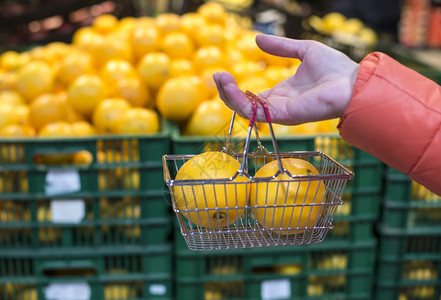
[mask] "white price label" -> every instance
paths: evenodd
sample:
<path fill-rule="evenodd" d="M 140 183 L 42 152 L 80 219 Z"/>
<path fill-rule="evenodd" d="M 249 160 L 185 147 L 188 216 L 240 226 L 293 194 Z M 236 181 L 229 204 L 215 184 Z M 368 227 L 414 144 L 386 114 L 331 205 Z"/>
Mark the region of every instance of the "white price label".
<path fill-rule="evenodd" d="M 63 200 L 59 199 L 55 199 L 50 201 L 51 221 L 54 223 L 75 223 L 75 224 L 79 223 L 84 219 L 85 215 L 85 201 L 82 199 L 69 199 Z"/>
<path fill-rule="evenodd" d="M 81 190 L 81 185 L 79 172 L 76 170 L 51 170 L 47 172 L 45 179 L 45 193 L 50 196 L 60 194 L 76 192 Z"/>
<path fill-rule="evenodd" d="M 274 280 L 266 280 L 261 283 L 261 294 L 262 300 L 275 300 L 290 299 L 291 297 L 291 283 L 289 279 L 278 279 Z"/>
<path fill-rule="evenodd" d="M 47 300 L 91 300 L 91 289 L 87 282 L 77 282 L 75 283 L 52 283 L 47 286 L 44 291 Z"/>
<path fill-rule="evenodd" d="M 149 291 L 151 295 L 165 295 L 167 291 L 167 287 L 165 285 L 159 284 L 151 284 L 149 287 Z"/>

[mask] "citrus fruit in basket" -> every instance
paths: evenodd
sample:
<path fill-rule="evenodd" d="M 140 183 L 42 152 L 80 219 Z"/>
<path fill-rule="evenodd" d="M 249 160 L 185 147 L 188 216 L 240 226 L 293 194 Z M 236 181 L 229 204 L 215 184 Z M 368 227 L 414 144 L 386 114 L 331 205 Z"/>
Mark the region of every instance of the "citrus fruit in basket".
<path fill-rule="evenodd" d="M 325 197 L 325 185 L 320 181 L 297 181 L 286 174 L 279 174 L 276 178 L 268 182 L 252 183 L 251 187 L 250 206 L 251 204 L 253 214 L 257 221 L 266 229 L 281 229 L 280 234 L 292 234 L 304 232 L 304 230 L 287 230 L 290 229 L 313 227 L 323 212 L 324 206 L 311 206 L 311 204 L 319 204 L 323 202 Z M 305 160 L 292 158 L 281 159 L 283 167 L 293 175 L 319 175 L 318 170 L 311 164 Z M 276 160 L 266 164 L 256 172 L 254 178 L 270 177 L 276 174 L 279 168 L 278 161 Z"/>
<path fill-rule="evenodd" d="M 213 229 L 224 227 L 236 221 L 243 214 L 244 209 L 248 202 L 249 190 L 246 183 L 249 179 L 239 176 L 230 182 L 229 179 L 240 169 L 240 163 L 232 157 L 224 153 L 215 151 L 200 154 L 195 156 L 186 162 L 179 170 L 176 176 L 175 180 L 194 180 L 227 179 L 218 183 L 194 184 L 176 185 L 172 187 L 172 193 L 176 209 L 177 209 L 188 219 L 195 224 L 204 227 L 209 227 Z"/>

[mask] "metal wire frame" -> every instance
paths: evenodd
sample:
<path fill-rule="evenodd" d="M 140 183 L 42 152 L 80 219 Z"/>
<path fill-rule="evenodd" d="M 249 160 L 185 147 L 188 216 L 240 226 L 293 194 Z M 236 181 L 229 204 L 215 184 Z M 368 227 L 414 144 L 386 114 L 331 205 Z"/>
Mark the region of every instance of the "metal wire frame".
<path fill-rule="evenodd" d="M 319 152 L 302 152 L 280 153 L 280 158 L 298 158 L 307 160 L 317 167 L 320 175 L 291 175 L 288 170 L 284 170 L 289 176 L 289 180 L 278 180 L 279 170 L 271 177 L 253 177 L 261 165 L 277 159 L 276 154 L 258 150 L 246 155 L 248 169 L 241 172 L 236 172 L 231 178 L 194 180 L 175 180 L 174 177 L 181 166 L 195 155 L 167 155 L 163 156 L 164 178 L 170 191 L 173 207 L 179 223 L 181 232 L 190 250 L 214 250 L 261 247 L 296 245 L 319 243 L 323 241 L 328 230 L 333 229 L 332 222 L 337 206 L 343 204 L 341 197 L 346 184 L 353 176 L 352 172 L 326 154 Z M 238 197 L 243 196 L 243 189 L 247 195 L 253 188 L 257 190 L 263 188 L 267 198 L 270 190 L 274 191 L 275 186 L 276 196 L 282 184 L 286 184 L 286 188 L 298 186 L 293 200 L 286 192 L 284 204 L 253 206 L 248 202 L 244 205 L 239 205 Z M 269 215 L 282 212 L 282 218 L 291 214 L 289 223 L 292 224 L 294 212 L 306 220 L 306 226 L 300 226 L 300 217 L 297 226 L 282 227 L 281 224 L 274 224 L 274 216 Z M 234 220 L 227 220 L 228 226 L 221 227 L 219 222 L 211 222 L 206 226 L 202 226 L 202 219 L 210 219 L 210 214 L 225 213 L 228 219 L 230 215 L 239 217 Z M 187 209 L 178 209 L 174 195 L 177 189 L 182 189 Z M 316 198 L 308 203 L 305 199 L 298 199 L 300 184 L 307 185 L 305 194 L 313 194 Z M 268 216 L 269 220 L 273 220 L 271 226 L 262 224 L 256 220 L 255 215 L 258 210 Z M 219 201 L 231 196 L 232 189 L 236 198 L 236 205 L 227 205 Z M 202 191 L 205 203 L 202 207 L 197 207 L 195 195 Z M 326 192 L 323 198 L 317 198 L 317 191 L 319 184 L 324 184 Z M 245 176 L 248 180 L 240 182 L 234 180 L 239 176 Z M 240 162 L 243 158 L 243 154 L 232 154 Z M 190 221 L 187 217 L 191 214 L 198 216 Z M 208 204 L 213 198 L 216 205 L 212 207 Z M 316 219 L 313 225 L 308 221 Z M 304 213 L 309 215 L 304 218 Z"/>

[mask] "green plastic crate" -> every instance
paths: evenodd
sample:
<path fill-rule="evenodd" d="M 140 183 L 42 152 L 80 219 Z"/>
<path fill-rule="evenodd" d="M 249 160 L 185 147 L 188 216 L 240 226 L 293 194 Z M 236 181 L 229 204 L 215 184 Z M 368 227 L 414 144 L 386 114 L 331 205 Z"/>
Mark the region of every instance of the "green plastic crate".
<path fill-rule="evenodd" d="M 13 299 L 27 300 L 36 299 L 49 300 L 60 299 L 172 299 L 172 258 L 170 245 L 164 245 L 153 247 L 103 247 L 96 249 L 84 249 L 80 251 L 72 249 L 61 252 L 20 250 L 13 253 L 2 250 L 0 262 L 0 269 L 3 276 L 0 277 L 0 299 L 6 300 Z"/>
<path fill-rule="evenodd" d="M 388 167 L 385 177 L 385 193 L 381 219 L 385 226 L 396 228 L 418 228 L 422 229 L 426 228 L 429 230 L 435 228 L 441 233 L 441 197 L 429 191 L 422 186 L 413 182 L 408 176 Z"/>
<path fill-rule="evenodd" d="M 430 231 L 426 229 L 400 229 L 381 226 L 378 231 L 379 233 L 379 248 L 376 275 L 375 299 L 440 299 L 441 291 L 441 232 L 433 227 Z"/>
<path fill-rule="evenodd" d="M 85 138 L 56 140 L 52 139 L 1 139 L 0 152 L 0 191 L 0 249 L 34 248 L 96 247 L 104 245 L 148 245 L 168 243 L 171 230 L 170 205 L 163 193 L 162 156 L 170 152 L 170 141 L 166 123 L 163 123 L 163 131 L 157 135 L 147 136 L 102 136 Z M 81 164 L 73 162 L 79 151 L 86 153 L 87 163 Z"/>
<path fill-rule="evenodd" d="M 248 249 L 211 253 L 201 252 L 197 253 L 181 250 L 175 251 L 175 283 L 176 299 L 180 300 L 195 299 L 320 299 L 371 299 L 372 294 L 376 240 L 370 240 L 358 243 L 339 242 L 291 247 L 273 248 L 271 252 L 266 249 Z"/>

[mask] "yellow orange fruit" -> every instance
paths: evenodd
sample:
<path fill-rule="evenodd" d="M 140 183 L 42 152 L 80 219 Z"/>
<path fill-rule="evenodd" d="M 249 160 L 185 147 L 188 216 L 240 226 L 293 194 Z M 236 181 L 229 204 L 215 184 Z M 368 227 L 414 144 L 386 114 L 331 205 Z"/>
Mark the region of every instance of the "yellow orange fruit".
<path fill-rule="evenodd" d="M 72 40 L 72 44 L 79 49 L 88 52 L 92 54 L 94 54 L 99 45 L 103 43 L 104 38 L 101 34 L 97 32 L 91 27 L 83 27 L 79 29 L 73 34 Z"/>
<path fill-rule="evenodd" d="M 141 77 L 147 85 L 149 87 L 156 89 L 160 87 L 167 79 L 169 77 L 170 67 L 170 60 L 168 56 L 164 53 L 160 52 L 152 52 L 147 54 L 142 58 L 138 64 L 137 69 Z"/>
<path fill-rule="evenodd" d="M 105 83 L 107 87 L 109 94 L 114 94 L 116 91 L 116 86 L 120 80 L 128 78 L 137 76 L 136 71 L 132 64 L 127 61 L 120 59 L 114 59 L 107 61 L 101 69 L 99 74 L 101 78 Z"/>
<path fill-rule="evenodd" d="M 212 67 L 214 68 L 209 68 L 202 71 L 200 75 L 202 81 L 205 86 L 206 92 L 206 96 L 207 98 L 211 98 L 219 94 L 216 86 L 216 84 L 214 81 L 213 76 L 216 72 L 224 72 L 228 71 L 224 68 L 220 67 Z"/>
<path fill-rule="evenodd" d="M 159 116 L 154 110 L 140 107 L 131 108 L 126 111 L 122 117 L 118 125 L 117 133 L 128 134 L 146 134 L 155 133 L 159 131 Z"/>
<path fill-rule="evenodd" d="M 31 137 L 36 135 L 36 132 L 34 128 L 28 125 L 11 124 L 5 126 L 0 129 L 0 136 L 5 137 Z"/>
<path fill-rule="evenodd" d="M 193 55 L 194 49 L 193 41 L 185 33 L 179 32 L 172 32 L 165 35 L 162 41 L 161 47 L 164 52 L 172 59 L 177 58 L 189 58 Z"/>
<path fill-rule="evenodd" d="M 202 98 L 200 87 L 190 78 L 193 76 L 178 76 L 180 77 L 171 78 L 162 85 L 158 92 L 156 105 L 161 115 L 170 120 L 178 122 L 186 120 L 192 113 L 200 103 Z"/>
<path fill-rule="evenodd" d="M 60 138 L 69 137 L 74 137 L 75 135 L 72 129 L 72 125 L 68 123 L 63 121 L 57 121 L 55 122 L 49 123 L 45 125 L 38 131 L 38 135 L 42 137 L 56 137 Z"/>
<path fill-rule="evenodd" d="M 107 98 L 99 103 L 94 111 L 93 116 L 93 124 L 97 129 L 99 133 L 107 134 L 116 133 L 120 122 L 126 111 L 130 108 L 130 104 L 124 99 L 120 98 Z"/>
<path fill-rule="evenodd" d="M 221 183 L 204 185 L 198 184 L 185 185 L 181 186 L 178 184 L 171 189 L 175 207 L 181 211 L 182 215 L 188 219 L 193 223 L 202 227 L 209 227 L 216 230 L 229 225 L 237 220 L 243 214 L 244 209 L 248 202 L 249 192 L 247 188 L 247 178 L 239 176 L 232 180 L 235 184 L 226 184 Z M 222 152 L 206 152 L 193 157 L 187 161 L 179 170 L 175 178 L 176 182 L 180 180 L 225 179 L 226 182 L 230 182 L 228 179 L 234 175 L 240 168 L 240 163 L 232 157 Z"/>
<path fill-rule="evenodd" d="M 110 14 L 103 14 L 98 16 L 94 19 L 92 23 L 92 27 L 98 32 L 102 34 L 106 34 L 114 30 L 118 23 L 118 19 L 114 16 Z"/>
<path fill-rule="evenodd" d="M 71 123 L 72 130 L 74 135 L 77 136 L 89 136 L 94 135 L 97 133 L 95 128 L 88 122 L 83 120 L 84 121 L 78 121 Z"/>
<path fill-rule="evenodd" d="M 33 127 L 38 130 L 45 125 L 52 122 L 59 121 L 63 121 L 67 119 L 68 113 L 67 102 L 65 97 L 59 96 L 55 94 L 43 94 L 33 100 L 30 106 L 29 117 L 30 122 Z"/>
<path fill-rule="evenodd" d="M 134 55 L 137 61 L 138 60 L 148 53 L 159 50 L 160 44 L 160 35 L 158 29 L 152 26 L 144 26 L 142 25 L 135 28 L 132 33 L 131 39 L 131 43 Z"/>
<path fill-rule="evenodd" d="M 182 15 L 180 25 L 180 30 L 185 33 L 190 37 L 194 36 L 195 33 L 206 25 L 206 22 L 204 18 L 200 15 L 194 12 L 189 12 Z"/>
<path fill-rule="evenodd" d="M 211 23 L 215 23 L 219 24 L 224 25 L 227 17 L 227 13 L 223 5 L 217 2 L 207 2 L 203 4 L 197 9 L 197 13 L 201 15 L 207 22 Z"/>
<path fill-rule="evenodd" d="M 247 59 L 255 61 L 259 61 L 263 59 L 263 52 L 257 45 L 255 39 L 257 32 L 251 31 L 244 31 L 244 32 L 237 40 L 235 44 L 236 48 L 242 52 L 246 57 Z"/>
<path fill-rule="evenodd" d="M 325 198 L 326 192 L 324 183 L 318 180 L 312 181 L 302 181 L 296 180 L 285 174 L 279 174 L 276 178 L 268 182 L 252 183 L 251 188 L 250 204 L 252 212 L 257 221 L 265 228 L 284 235 L 294 234 L 303 232 L 307 228 L 311 229 L 316 223 L 322 214 L 326 206 L 319 205 L 325 203 Z M 281 160 L 284 168 L 289 171 L 292 175 L 301 176 L 319 175 L 318 170 L 310 163 L 301 159 L 287 158 Z M 278 161 L 276 160 L 266 164 L 257 171 L 254 178 L 264 178 L 274 176 L 279 169 Z"/>
<path fill-rule="evenodd" d="M 91 74 L 94 72 L 93 61 L 92 56 L 87 52 L 80 50 L 71 53 L 63 59 L 60 63 L 57 74 L 57 78 L 64 86 L 68 86 L 71 82 L 81 75 L 86 74 Z"/>
<path fill-rule="evenodd" d="M 123 78 L 117 81 L 115 88 L 115 96 L 123 98 L 129 102 L 133 106 L 137 106 L 141 107 L 146 106 L 152 106 L 153 98 L 150 92 L 144 82 L 137 76 L 133 77 L 129 77 Z"/>
<path fill-rule="evenodd" d="M 180 16 L 174 13 L 162 13 L 157 16 L 155 20 L 156 22 L 156 26 L 161 33 L 165 34 L 170 32 L 179 30 L 180 26 Z"/>
<path fill-rule="evenodd" d="M 234 64 L 231 69 L 231 73 L 237 82 L 239 82 L 243 80 L 246 80 L 251 77 L 264 75 L 263 74 L 265 67 L 263 64 L 253 61 L 247 60 L 243 60 Z"/>
<path fill-rule="evenodd" d="M 7 90 L 1 91 L 0 89 L 0 103 L 4 104 L 8 104 L 14 106 L 22 105 L 25 104 L 25 100 L 21 95 L 21 94 L 15 91 L 11 90 Z"/>
<path fill-rule="evenodd" d="M 108 35 L 103 38 L 101 43 L 97 44 L 94 50 L 94 62 L 97 67 L 101 67 L 108 61 L 114 59 L 120 59 L 125 60 L 131 62 L 133 61 L 133 56 L 132 49 L 130 43 L 124 42 L 120 40 L 117 36 Z"/>
<path fill-rule="evenodd" d="M 205 69 L 216 67 L 225 67 L 225 60 L 224 53 L 218 47 L 214 46 L 205 46 L 207 47 L 202 47 L 197 50 L 195 54 L 193 59 L 193 63 L 197 71 L 201 71 Z"/>
<path fill-rule="evenodd" d="M 170 77 L 175 77 L 183 75 L 193 75 L 195 72 L 194 68 L 191 61 L 187 59 L 175 59 L 170 62 Z"/>
<path fill-rule="evenodd" d="M 271 65 L 273 66 L 268 66 L 264 71 L 264 77 L 268 80 L 270 85 L 273 86 L 288 78 L 289 77 L 294 74 L 290 68 L 278 66 L 275 66 Z"/>
<path fill-rule="evenodd" d="M 0 70 L 7 71 L 5 72 L 12 71 L 16 71 L 31 60 L 29 53 L 25 52 L 23 53 L 19 53 L 15 51 L 5 51 L 7 52 L 3 52 L 0 56 Z"/>
<path fill-rule="evenodd" d="M 191 117 L 187 124 L 184 132 L 188 135 L 196 135 L 215 136 L 224 137 L 228 132 L 229 127 L 231 118 L 231 111 L 227 108 L 223 102 L 216 100 L 208 100 L 201 103 L 194 112 Z"/>
<path fill-rule="evenodd" d="M 269 82 L 265 77 L 261 76 L 251 76 L 249 77 L 244 79 L 238 82 L 238 85 L 241 90 L 245 91 L 247 90 L 252 91 L 255 93 L 259 93 L 271 88 L 271 86 Z"/>
<path fill-rule="evenodd" d="M 15 72 L 0 72 L 0 91 L 17 89 L 16 88 L 17 76 L 17 73 Z"/>
<path fill-rule="evenodd" d="M 68 101 L 71 106 L 77 111 L 87 116 L 90 116 L 97 104 L 105 98 L 107 94 L 107 90 L 104 83 L 99 76 L 95 75 L 82 75 L 75 79 L 69 87 L 68 92 Z"/>
<path fill-rule="evenodd" d="M 54 83 L 54 75 L 50 66 L 46 63 L 42 61 L 32 61 L 24 66 L 18 70 L 17 76 L 16 87 L 19 92 L 25 97 L 30 100 L 42 94 L 47 93 L 52 91 Z"/>
<path fill-rule="evenodd" d="M 206 25 L 200 28 L 192 34 L 196 35 L 195 36 L 196 41 L 199 47 L 203 47 L 211 45 L 216 46 L 220 48 L 223 48 L 226 42 L 224 28 L 221 26 L 216 24 L 212 24 L 210 25 Z"/>

